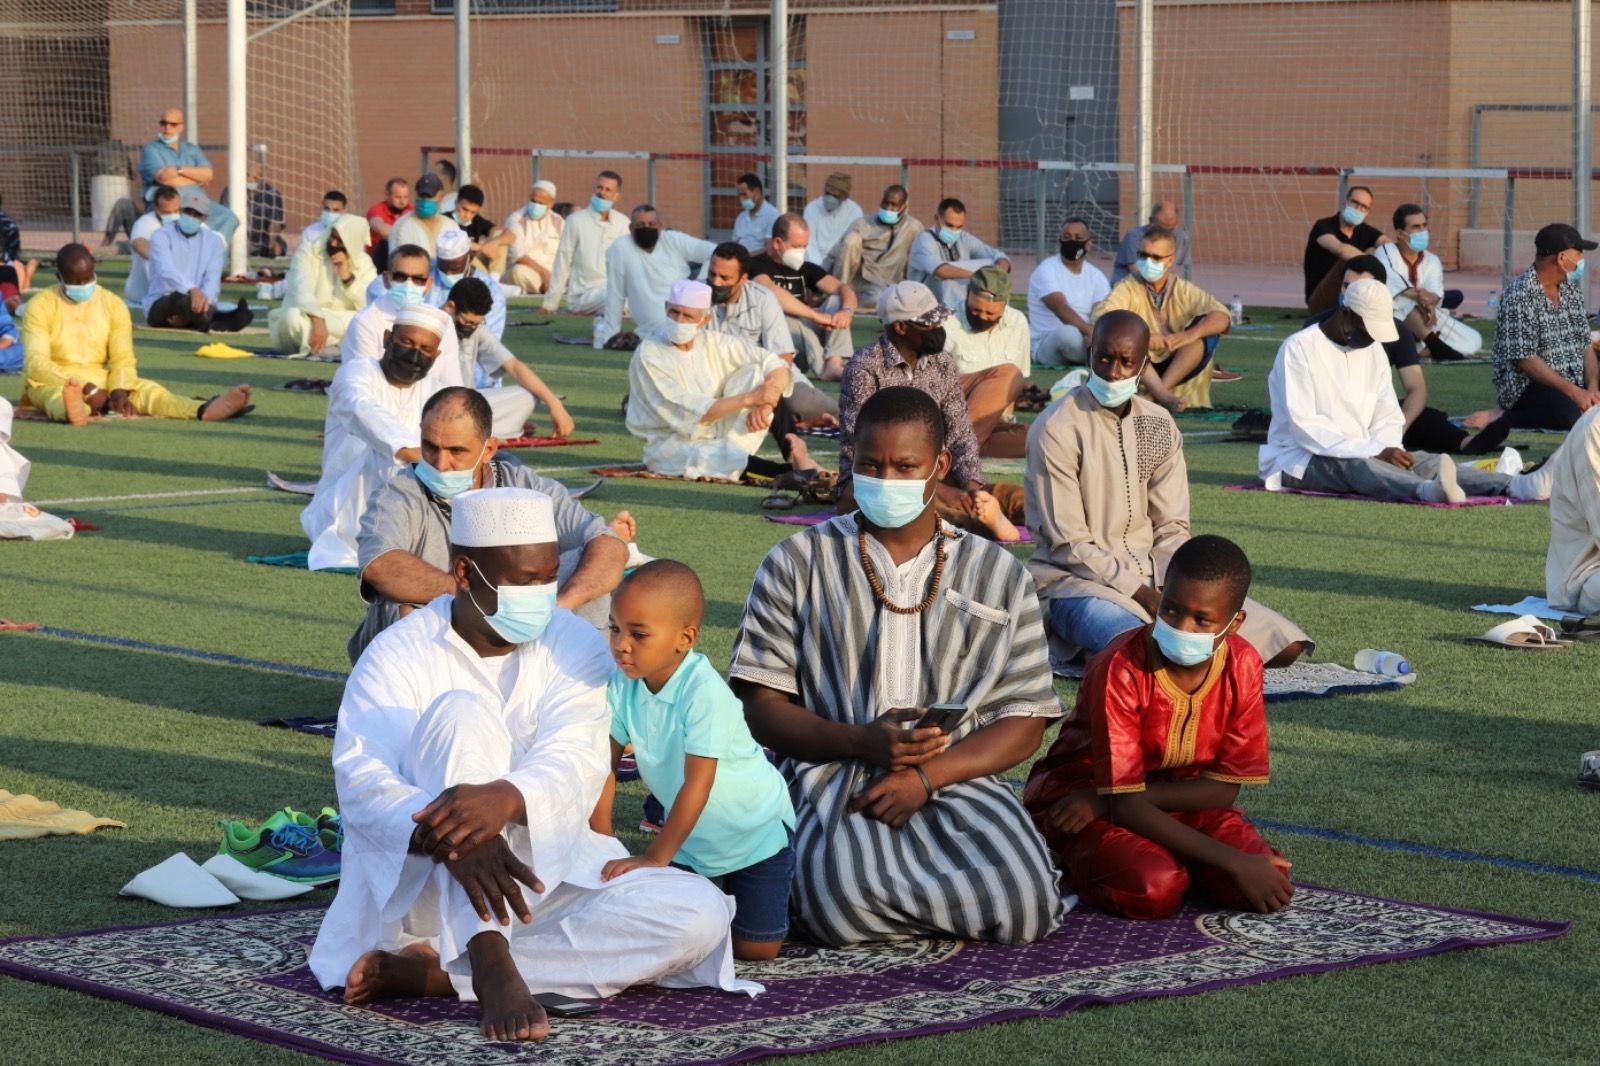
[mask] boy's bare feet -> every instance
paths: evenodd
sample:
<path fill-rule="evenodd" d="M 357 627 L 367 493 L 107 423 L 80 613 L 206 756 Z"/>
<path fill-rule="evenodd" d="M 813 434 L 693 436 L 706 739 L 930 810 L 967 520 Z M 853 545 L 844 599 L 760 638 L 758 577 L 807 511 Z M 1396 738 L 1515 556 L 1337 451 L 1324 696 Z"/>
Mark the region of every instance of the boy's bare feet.
<path fill-rule="evenodd" d="M 481 1012 L 480 1030 L 487 1039 L 501 1041 L 524 1040 L 542 1040 L 549 1034 L 550 1026 L 544 1009 L 532 996 L 516 967 L 504 935 L 494 930 L 475 935 L 468 944 L 472 975 L 473 989 L 479 1000 Z"/>
<path fill-rule="evenodd" d="M 239 414 L 249 405 L 251 396 L 251 385 L 241 384 L 211 398 L 201 409 L 199 416 L 202 421 L 212 422 L 225 420 Z"/>
<path fill-rule="evenodd" d="M 67 379 L 62 392 L 67 422 L 74 426 L 81 426 L 86 424 L 90 416 L 90 409 L 85 400 L 83 386 L 75 379 Z"/>
<path fill-rule="evenodd" d="M 347 976 L 343 997 L 345 1004 L 359 1005 L 385 998 L 439 997 L 453 995 L 454 991 L 448 976 L 440 966 L 437 952 L 425 944 L 414 944 L 397 952 L 371 951 L 358 958 Z"/>

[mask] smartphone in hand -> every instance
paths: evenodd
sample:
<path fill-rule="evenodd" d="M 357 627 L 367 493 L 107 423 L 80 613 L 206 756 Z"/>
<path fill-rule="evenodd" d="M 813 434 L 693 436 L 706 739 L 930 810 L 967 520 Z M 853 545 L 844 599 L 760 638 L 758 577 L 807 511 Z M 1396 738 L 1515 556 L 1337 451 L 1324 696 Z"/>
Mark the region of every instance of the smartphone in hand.
<path fill-rule="evenodd" d="M 943 703 L 929 706 L 920 720 L 916 724 L 914 728 L 937 727 L 947 734 L 953 733 L 958 725 L 964 720 L 968 712 L 968 708 L 965 704 L 955 703 Z"/>

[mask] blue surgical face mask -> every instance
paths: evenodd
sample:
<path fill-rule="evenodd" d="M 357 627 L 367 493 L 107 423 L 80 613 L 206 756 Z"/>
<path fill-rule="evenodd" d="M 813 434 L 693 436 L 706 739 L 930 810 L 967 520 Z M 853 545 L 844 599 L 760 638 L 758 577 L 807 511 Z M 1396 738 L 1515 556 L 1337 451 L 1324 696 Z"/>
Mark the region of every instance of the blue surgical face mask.
<path fill-rule="evenodd" d="M 743 211 L 748 212 L 753 210 L 756 205 L 754 200 L 748 196 L 740 199 L 740 206 Z"/>
<path fill-rule="evenodd" d="M 327 227 L 332 227 L 342 213 L 332 209 L 324 209 L 321 214 L 321 220 Z"/>
<path fill-rule="evenodd" d="M 603 214 L 610 211 L 614 205 L 614 201 L 605 199 L 596 194 L 591 196 L 590 206 L 595 212 Z"/>
<path fill-rule="evenodd" d="M 172 134 L 162 133 L 159 138 L 166 146 L 173 147 L 178 143 L 180 138 L 180 134 Z"/>
<path fill-rule="evenodd" d="M 840 198 L 826 194 L 822 197 L 824 209 L 831 213 L 837 211 L 842 202 Z"/>
<path fill-rule="evenodd" d="M 538 220 L 543 218 L 548 213 L 548 206 L 536 202 L 530 201 L 526 210 L 527 217 L 533 220 Z"/>
<path fill-rule="evenodd" d="M 468 275 L 464 272 L 452 274 L 441 271 L 439 273 L 447 288 L 453 288 L 456 283 L 462 280 Z"/>
<path fill-rule="evenodd" d="M 1410 250 L 1419 253 L 1426 251 L 1429 246 L 1429 232 L 1425 230 L 1408 234 L 1407 239 Z"/>
<path fill-rule="evenodd" d="M 391 299 L 397 307 L 402 309 L 419 304 L 423 300 L 425 293 L 425 287 L 410 281 L 396 283 L 391 281 L 388 288 L 388 292 Z"/>
<path fill-rule="evenodd" d="M 1163 260 L 1147 258 L 1141 255 L 1136 261 L 1135 268 L 1140 277 L 1152 284 L 1161 280 L 1166 271 L 1166 264 Z"/>
<path fill-rule="evenodd" d="M 180 213 L 162 214 L 157 213 L 158 221 L 163 225 L 176 221 L 181 216 Z"/>
<path fill-rule="evenodd" d="M 554 581 L 543 585 L 515 586 L 496 586 L 498 601 L 497 611 L 491 615 L 484 612 L 469 589 L 467 597 L 501 638 L 512 644 L 522 644 L 537 640 L 545 632 L 556 610 L 557 586 Z M 488 579 L 476 562 L 468 558 L 482 579 L 488 584 Z"/>
<path fill-rule="evenodd" d="M 854 473 L 853 480 L 855 501 L 862 514 L 874 525 L 883 529 L 894 529 L 906 526 L 920 516 L 929 504 L 924 495 L 932 475 L 927 479 L 881 479 Z"/>
<path fill-rule="evenodd" d="M 1102 407 L 1117 408 L 1130 401 L 1138 390 L 1140 377 L 1137 373 L 1129 377 L 1112 381 L 1102 378 L 1096 373 L 1091 372 L 1086 384 L 1094 398 Z"/>
<path fill-rule="evenodd" d="M 203 220 L 186 214 L 180 214 L 177 219 L 177 226 L 182 233 L 188 236 L 192 236 L 198 233 L 204 224 Z"/>
<path fill-rule="evenodd" d="M 68 300 L 76 304 L 81 304 L 92 298 L 97 289 L 97 281 L 91 281 L 80 285 L 63 284 L 63 290 Z"/>
<path fill-rule="evenodd" d="M 1341 215 L 1344 222 L 1351 226 L 1356 226 L 1363 223 L 1368 213 L 1348 204 L 1342 210 Z"/>
<path fill-rule="evenodd" d="M 433 199 L 422 199 L 415 204 L 414 212 L 418 218 L 426 220 L 435 217 L 439 209 L 438 201 Z"/>
<path fill-rule="evenodd" d="M 892 226 L 897 224 L 901 216 L 901 212 L 897 211 L 893 211 L 886 208 L 880 208 L 877 216 L 880 222 L 885 225 Z"/>
<path fill-rule="evenodd" d="M 418 480 L 434 495 L 446 499 L 450 499 L 470 489 L 478 465 L 486 448 L 487 441 L 471 466 L 463 470 L 441 471 L 434 467 L 424 459 L 419 459 L 414 468 Z"/>
<path fill-rule="evenodd" d="M 961 234 L 961 230 L 941 226 L 938 231 L 938 237 L 941 242 L 948 246 L 952 246 L 959 241 Z"/>
<path fill-rule="evenodd" d="M 1585 276 L 1587 263 L 1587 258 L 1580 258 L 1574 268 L 1568 275 L 1568 280 L 1577 283 Z"/>
<path fill-rule="evenodd" d="M 1182 666 L 1193 666 L 1206 661 L 1215 654 L 1219 634 L 1181 631 L 1174 628 L 1158 617 L 1153 628 L 1153 637 L 1163 656 L 1169 661 Z"/>

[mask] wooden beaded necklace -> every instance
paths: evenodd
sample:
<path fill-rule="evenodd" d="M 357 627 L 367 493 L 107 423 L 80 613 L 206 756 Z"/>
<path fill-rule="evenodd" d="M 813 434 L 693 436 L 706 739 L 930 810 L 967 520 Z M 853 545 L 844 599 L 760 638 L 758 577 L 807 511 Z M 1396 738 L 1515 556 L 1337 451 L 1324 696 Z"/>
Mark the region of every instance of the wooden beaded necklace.
<path fill-rule="evenodd" d="M 903 615 L 917 615 L 928 609 L 936 599 L 941 584 L 945 561 L 945 540 L 954 538 L 955 534 L 936 527 L 935 534 L 935 563 L 927 594 L 917 606 L 907 607 L 895 603 L 888 598 L 881 581 L 869 557 L 867 546 L 867 533 L 860 525 L 860 518 L 858 514 L 858 544 L 859 556 L 872 592 L 877 602 L 892 613 Z"/>

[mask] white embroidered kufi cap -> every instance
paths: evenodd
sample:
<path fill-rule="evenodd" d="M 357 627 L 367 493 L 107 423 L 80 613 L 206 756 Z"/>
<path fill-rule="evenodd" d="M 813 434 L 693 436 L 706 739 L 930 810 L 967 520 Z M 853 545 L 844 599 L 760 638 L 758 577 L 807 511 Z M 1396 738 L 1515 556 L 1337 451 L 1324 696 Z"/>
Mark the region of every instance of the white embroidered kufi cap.
<path fill-rule="evenodd" d="M 553 503 L 549 496 L 536 490 L 514 487 L 496 487 L 459 493 L 451 502 L 451 545 L 470 548 L 554 543 L 558 540 L 553 513 Z"/>

